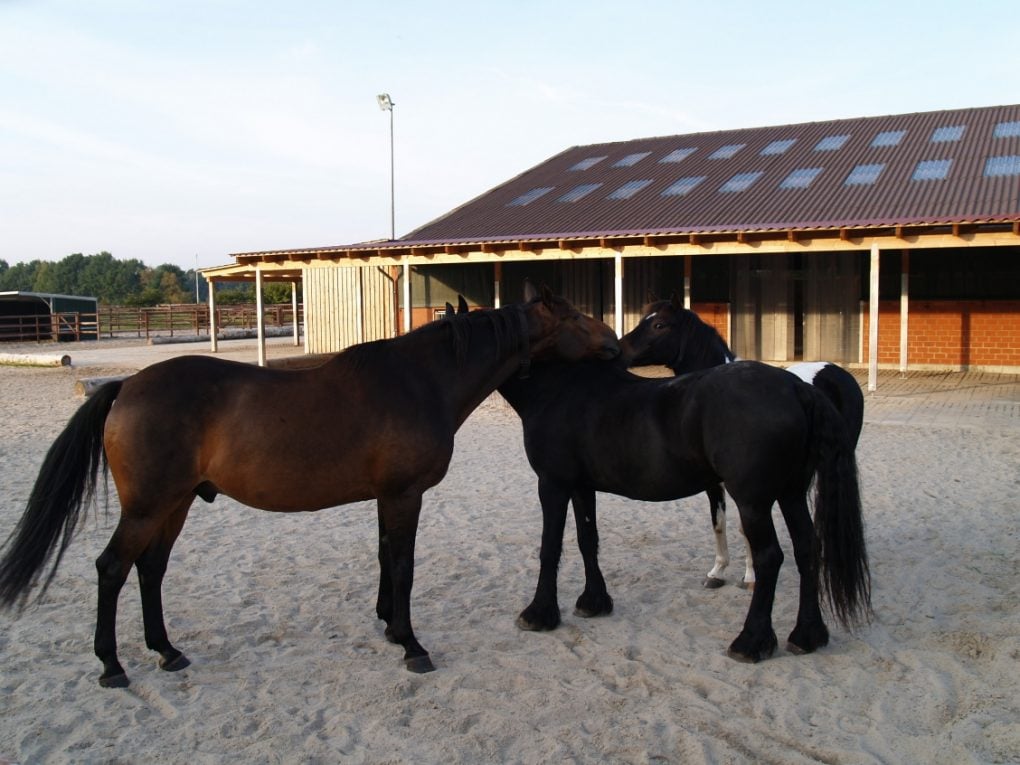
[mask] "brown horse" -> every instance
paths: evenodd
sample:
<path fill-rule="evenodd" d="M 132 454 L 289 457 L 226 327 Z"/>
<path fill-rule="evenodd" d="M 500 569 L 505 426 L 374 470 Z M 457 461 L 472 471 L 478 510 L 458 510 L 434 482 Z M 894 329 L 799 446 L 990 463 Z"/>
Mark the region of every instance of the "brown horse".
<path fill-rule="evenodd" d="M 138 569 L 146 646 L 160 654 L 160 667 L 171 672 L 189 665 L 187 658 L 169 642 L 164 622 L 160 589 L 170 553 L 196 496 L 208 502 L 221 493 L 253 507 L 278 512 L 311 511 L 376 497 L 378 506 L 380 581 L 376 612 L 386 623 L 385 637 L 404 647 L 406 668 L 419 673 L 434 669 L 428 654 L 413 635 L 410 617 L 414 546 L 423 492 L 443 479 L 453 452 L 455 432 L 477 405 L 531 359 L 611 357 L 619 352 L 615 333 L 600 322 L 581 314 L 564 299 L 529 288 L 526 303 L 459 316 L 420 328 L 403 337 L 358 345 L 309 370 L 274 370 L 202 356 L 181 357 L 148 367 L 126 380 L 107 383 L 81 407 L 48 451 L 23 515 L 0 560 L 0 605 L 20 604 L 56 549 L 56 560 L 41 589 L 44 593 L 74 532 L 82 508 L 93 500 L 100 467 L 112 473 L 121 504 L 121 518 L 98 562 L 98 597 L 95 652 L 103 664 L 102 687 L 124 687 L 129 680 L 117 657 L 115 627 L 118 595 L 133 565 Z"/>

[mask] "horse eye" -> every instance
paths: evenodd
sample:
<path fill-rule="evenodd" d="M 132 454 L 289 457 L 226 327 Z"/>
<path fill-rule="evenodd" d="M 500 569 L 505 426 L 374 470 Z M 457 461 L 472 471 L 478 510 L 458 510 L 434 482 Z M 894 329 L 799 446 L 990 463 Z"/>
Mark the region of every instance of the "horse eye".
<path fill-rule="evenodd" d="M 653 328 L 657 330 L 665 329 L 666 325 L 665 324 L 661 322 L 656 322 L 658 323 L 655 323 Z"/>

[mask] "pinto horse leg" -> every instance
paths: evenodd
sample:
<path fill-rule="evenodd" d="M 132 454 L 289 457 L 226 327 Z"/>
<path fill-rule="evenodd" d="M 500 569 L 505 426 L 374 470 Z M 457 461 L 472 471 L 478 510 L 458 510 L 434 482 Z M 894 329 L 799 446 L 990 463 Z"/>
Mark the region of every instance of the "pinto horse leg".
<path fill-rule="evenodd" d="M 543 528 L 540 555 L 540 572 L 534 600 L 518 616 L 516 623 L 520 629 L 534 631 L 555 629 L 560 623 L 560 616 L 557 593 L 557 572 L 562 550 L 562 545 L 569 495 L 569 491 L 548 481 L 539 479 L 539 494 L 543 518 Z"/>
<path fill-rule="evenodd" d="M 814 540 L 814 528 L 806 498 L 802 492 L 787 498 L 781 498 L 779 503 L 789 530 L 800 580 L 799 608 L 796 625 L 788 640 L 788 650 L 796 654 L 809 653 L 828 644 L 829 634 L 821 613 L 819 602 L 817 558 Z"/>
<path fill-rule="evenodd" d="M 730 561 L 726 533 L 726 518 L 725 495 L 721 485 L 715 485 L 705 491 L 710 501 L 710 509 L 716 548 L 714 566 L 708 573 L 703 581 L 703 587 L 711 589 L 715 589 L 721 587 L 726 583 L 722 576 Z"/>
<path fill-rule="evenodd" d="M 178 671 L 190 665 L 190 661 L 170 643 L 165 626 L 162 601 L 162 584 L 171 550 L 185 522 L 192 501 L 190 497 L 165 523 L 162 529 L 143 552 L 135 563 L 138 574 L 141 595 L 145 640 L 148 648 L 160 653 L 159 667 L 166 671 Z"/>
<path fill-rule="evenodd" d="M 421 494 L 406 494 L 398 497 L 379 498 L 378 503 L 381 525 L 385 529 L 386 543 L 389 554 L 390 575 L 392 584 L 392 614 L 385 631 L 386 638 L 391 642 L 402 645 L 405 649 L 404 662 L 407 669 L 418 674 L 435 670 L 428 653 L 415 638 L 410 620 L 410 596 L 413 584 L 414 554 L 415 540 L 422 500 Z"/>
<path fill-rule="evenodd" d="M 752 550 L 756 583 L 743 629 L 729 647 L 728 655 L 738 661 L 757 662 L 772 655 L 778 644 L 772 625 L 771 615 L 779 570 L 784 558 L 771 517 L 771 501 L 746 504 L 737 502 L 745 535 Z"/>
<path fill-rule="evenodd" d="M 610 614 L 613 609 L 613 601 L 607 590 L 605 581 L 598 563 L 598 550 L 599 540 L 596 519 L 596 500 L 595 491 L 590 489 L 579 489 L 572 494 L 571 501 L 574 514 L 579 548 L 584 562 L 585 578 L 585 588 L 575 604 L 575 614 L 586 618 Z"/>
<path fill-rule="evenodd" d="M 388 626 L 392 620 L 393 614 L 393 586 L 390 567 L 391 563 L 389 543 L 382 514 L 381 508 L 378 513 L 379 538 L 378 557 L 380 568 L 380 577 L 376 608 L 377 617 L 384 621 Z"/>
<path fill-rule="evenodd" d="M 753 558 L 750 545 L 741 527 L 739 531 L 743 543 L 745 554 L 745 572 L 742 580 L 738 586 L 744 589 L 753 590 L 755 587 L 755 575 L 753 565 Z"/>

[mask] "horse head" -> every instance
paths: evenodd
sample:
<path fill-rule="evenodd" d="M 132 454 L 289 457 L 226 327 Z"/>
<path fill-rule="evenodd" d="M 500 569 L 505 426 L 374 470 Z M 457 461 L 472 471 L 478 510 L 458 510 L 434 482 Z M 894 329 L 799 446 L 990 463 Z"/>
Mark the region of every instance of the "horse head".
<path fill-rule="evenodd" d="M 716 330 L 704 322 L 693 312 L 684 308 L 675 290 L 669 300 L 653 302 L 644 308 L 644 317 L 635 328 L 621 339 L 621 356 L 628 366 L 659 364 L 670 366 L 676 374 L 707 368 L 732 361 L 736 358 Z"/>
<path fill-rule="evenodd" d="M 571 361 L 587 358 L 611 359 L 619 355 L 620 347 L 614 331 L 604 323 L 580 312 L 568 301 L 562 297 L 554 295 L 546 285 L 536 288 L 530 281 L 526 281 L 522 316 L 527 323 L 531 358 L 538 359 L 557 357 Z"/>

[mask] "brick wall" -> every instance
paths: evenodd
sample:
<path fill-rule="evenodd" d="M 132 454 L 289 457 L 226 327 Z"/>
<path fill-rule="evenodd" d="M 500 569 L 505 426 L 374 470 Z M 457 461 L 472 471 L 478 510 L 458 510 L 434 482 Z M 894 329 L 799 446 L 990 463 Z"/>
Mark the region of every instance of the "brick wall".
<path fill-rule="evenodd" d="M 909 305 L 908 348 L 908 364 L 960 367 L 986 366 L 991 367 L 1020 367 L 1020 301 L 911 301 Z M 898 301 L 880 301 L 879 309 L 878 363 L 899 364 L 900 322 Z M 863 360 L 867 361 L 870 316 L 865 302 L 863 320 Z"/>
<path fill-rule="evenodd" d="M 692 304 L 691 308 L 699 317 L 703 321 L 716 329 L 726 343 L 730 345 L 729 332 L 729 312 L 730 304 L 726 302 L 697 302 Z M 881 318 L 879 324 L 881 328 Z"/>

